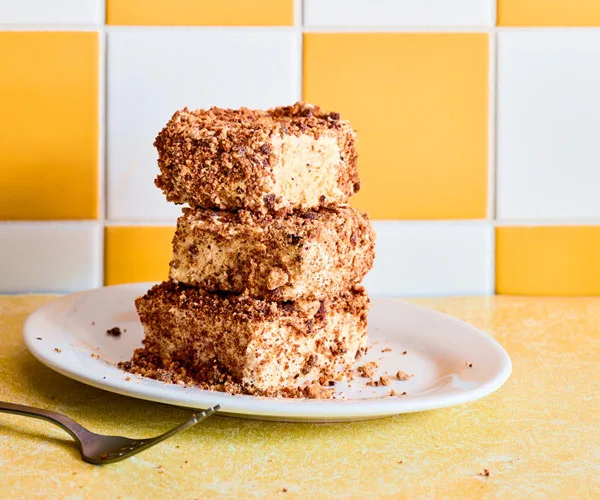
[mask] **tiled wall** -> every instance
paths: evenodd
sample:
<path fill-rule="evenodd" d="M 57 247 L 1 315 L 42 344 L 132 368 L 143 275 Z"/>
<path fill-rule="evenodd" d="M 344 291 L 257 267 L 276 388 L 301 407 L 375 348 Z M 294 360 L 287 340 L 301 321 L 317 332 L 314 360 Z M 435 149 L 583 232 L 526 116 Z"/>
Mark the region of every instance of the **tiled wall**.
<path fill-rule="evenodd" d="M 152 183 L 157 170 L 152 140 L 173 112 L 182 106 L 271 107 L 303 99 L 342 113 L 359 130 L 360 169 L 364 187 L 354 204 L 372 214 L 379 236 L 376 266 L 366 280 L 371 293 L 390 295 L 515 294 L 600 294 L 600 2 L 577 0 L 429 0 L 105 0 L 0 0 L 0 220 L 0 292 L 65 291 L 130 281 L 162 279 L 166 276 L 174 221 L 181 208 L 169 205 Z"/>

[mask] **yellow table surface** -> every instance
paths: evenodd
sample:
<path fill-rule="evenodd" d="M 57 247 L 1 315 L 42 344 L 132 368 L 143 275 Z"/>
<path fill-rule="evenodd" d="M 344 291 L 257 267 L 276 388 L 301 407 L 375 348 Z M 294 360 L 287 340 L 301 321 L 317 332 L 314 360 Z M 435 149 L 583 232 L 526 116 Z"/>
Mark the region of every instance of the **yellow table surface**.
<path fill-rule="evenodd" d="M 221 417 L 211 419 L 150 450 L 122 462 L 100 467 L 82 462 L 70 438 L 51 423 L 0 413 L 0 498 L 190 498 L 221 497 L 325 498 L 329 497 L 380 498 L 458 497 L 467 498 L 600 498 L 600 298 L 567 299 L 495 297 L 435 299 L 414 301 L 454 315 L 488 331 L 509 351 L 514 365 L 512 376 L 502 389 L 482 400 L 452 408 L 362 422 L 323 425 L 264 422 Z M 0 296 L 0 400 L 39 406 L 65 413 L 93 431 L 139 437 L 156 435 L 181 422 L 189 414 L 185 410 L 108 393 L 65 378 L 40 364 L 27 351 L 21 338 L 22 322 L 33 309 L 53 298 L 46 296 Z M 489 478 L 478 475 L 486 468 L 491 472 Z"/>

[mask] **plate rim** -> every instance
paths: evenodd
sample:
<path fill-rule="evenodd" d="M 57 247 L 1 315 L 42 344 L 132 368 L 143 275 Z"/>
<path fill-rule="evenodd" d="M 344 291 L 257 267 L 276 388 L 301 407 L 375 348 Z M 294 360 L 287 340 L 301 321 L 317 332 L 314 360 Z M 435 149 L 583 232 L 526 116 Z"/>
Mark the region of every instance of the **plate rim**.
<path fill-rule="evenodd" d="M 93 387 L 126 396 L 149 401 L 196 409 L 219 404 L 223 407 L 221 414 L 238 417 L 298 421 L 344 421 L 386 417 L 401 414 L 449 407 L 478 400 L 498 390 L 508 379 L 513 371 L 511 358 L 501 344 L 484 331 L 458 318 L 432 308 L 407 302 L 399 298 L 371 296 L 372 301 L 392 302 L 427 315 L 442 317 L 446 320 L 470 330 L 471 334 L 482 337 L 499 358 L 502 367 L 492 378 L 474 387 L 451 393 L 439 394 L 432 397 L 417 394 L 404 398 L 377 398 L 358 400 L 345 400 L 341 399 L 325 400 L 282 398 L 265 398 L 247 395 L 234 396 L 230 394 L 193 388 L 187 388 L 147 378 L 142 378 L 148 385 L 134 384 L 125 385 L 124 381 L 96 379 L 93 372 L 71 369 L 62 362 L 60 357 L 46 356 L 34 340 L 41 333 L 34 333 L 36 321 L 59 303 L 72 300 L 76 297 L 115 288 L 150 288 L 156 282 L 138 282 L 101 287 L 62 295 L 37 308 L 30 313 L 23 324 L 22 335 L 28 351 L 42 364 L 64 376 Z M 179 396 L 192 389 L 202 403 Z M 312 407 L 319 409 L 312 415 L 306 411 Z M 159 389 L 153 395 L 152 388 Z"/>

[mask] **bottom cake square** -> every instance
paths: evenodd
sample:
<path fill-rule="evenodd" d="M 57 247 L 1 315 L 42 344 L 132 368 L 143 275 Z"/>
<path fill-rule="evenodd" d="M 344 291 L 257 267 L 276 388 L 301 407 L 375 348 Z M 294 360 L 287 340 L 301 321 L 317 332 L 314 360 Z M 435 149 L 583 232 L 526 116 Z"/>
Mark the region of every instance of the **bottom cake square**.
<path fill-rule="evenodd" d="M 274 302 L 250 298 L 246 296 L 209 293 L 194 287 L 167 281 L 155 286 L 145 295 L 136 299 L 136 307 L 145 331 L 144 348 L 137 351 L 132 361 L 123 364 L 124 368 L 135 373 L 176 383 L 195 384 L 208 389 L 269 396 L 328 397 L 329 391 L 315 390 L 314 380 L 325 386 L 343 377 L 343 373 L 367 350 L 367 318 L 370 300 L 361 286 L 333 298 L 317 301 Z"/>

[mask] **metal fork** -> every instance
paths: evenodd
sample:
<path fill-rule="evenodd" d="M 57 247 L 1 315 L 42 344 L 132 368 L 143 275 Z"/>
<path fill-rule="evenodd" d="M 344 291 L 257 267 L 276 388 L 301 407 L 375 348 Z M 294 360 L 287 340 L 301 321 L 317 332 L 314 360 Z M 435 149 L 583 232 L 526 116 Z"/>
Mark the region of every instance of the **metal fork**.
<path fill-rule="evenodd" d="M 102 435 L 93 433 L 68 417 L 58 413 L 38 408 L 0 401 L 0 412 L 4 412 L 41 419 L 54 423 L 63 429 L 73 437 L 79 445 L 79 449 L 83 460 L 89 463 L 100 465 L 119 461 L 138 453 L 176 434 L 189 428 L 212 415 L 219 409 L 220 405 L 193 414 L 190 419 L 160 436 L 147 439 L 133 439 L 117 436 Z"/>

